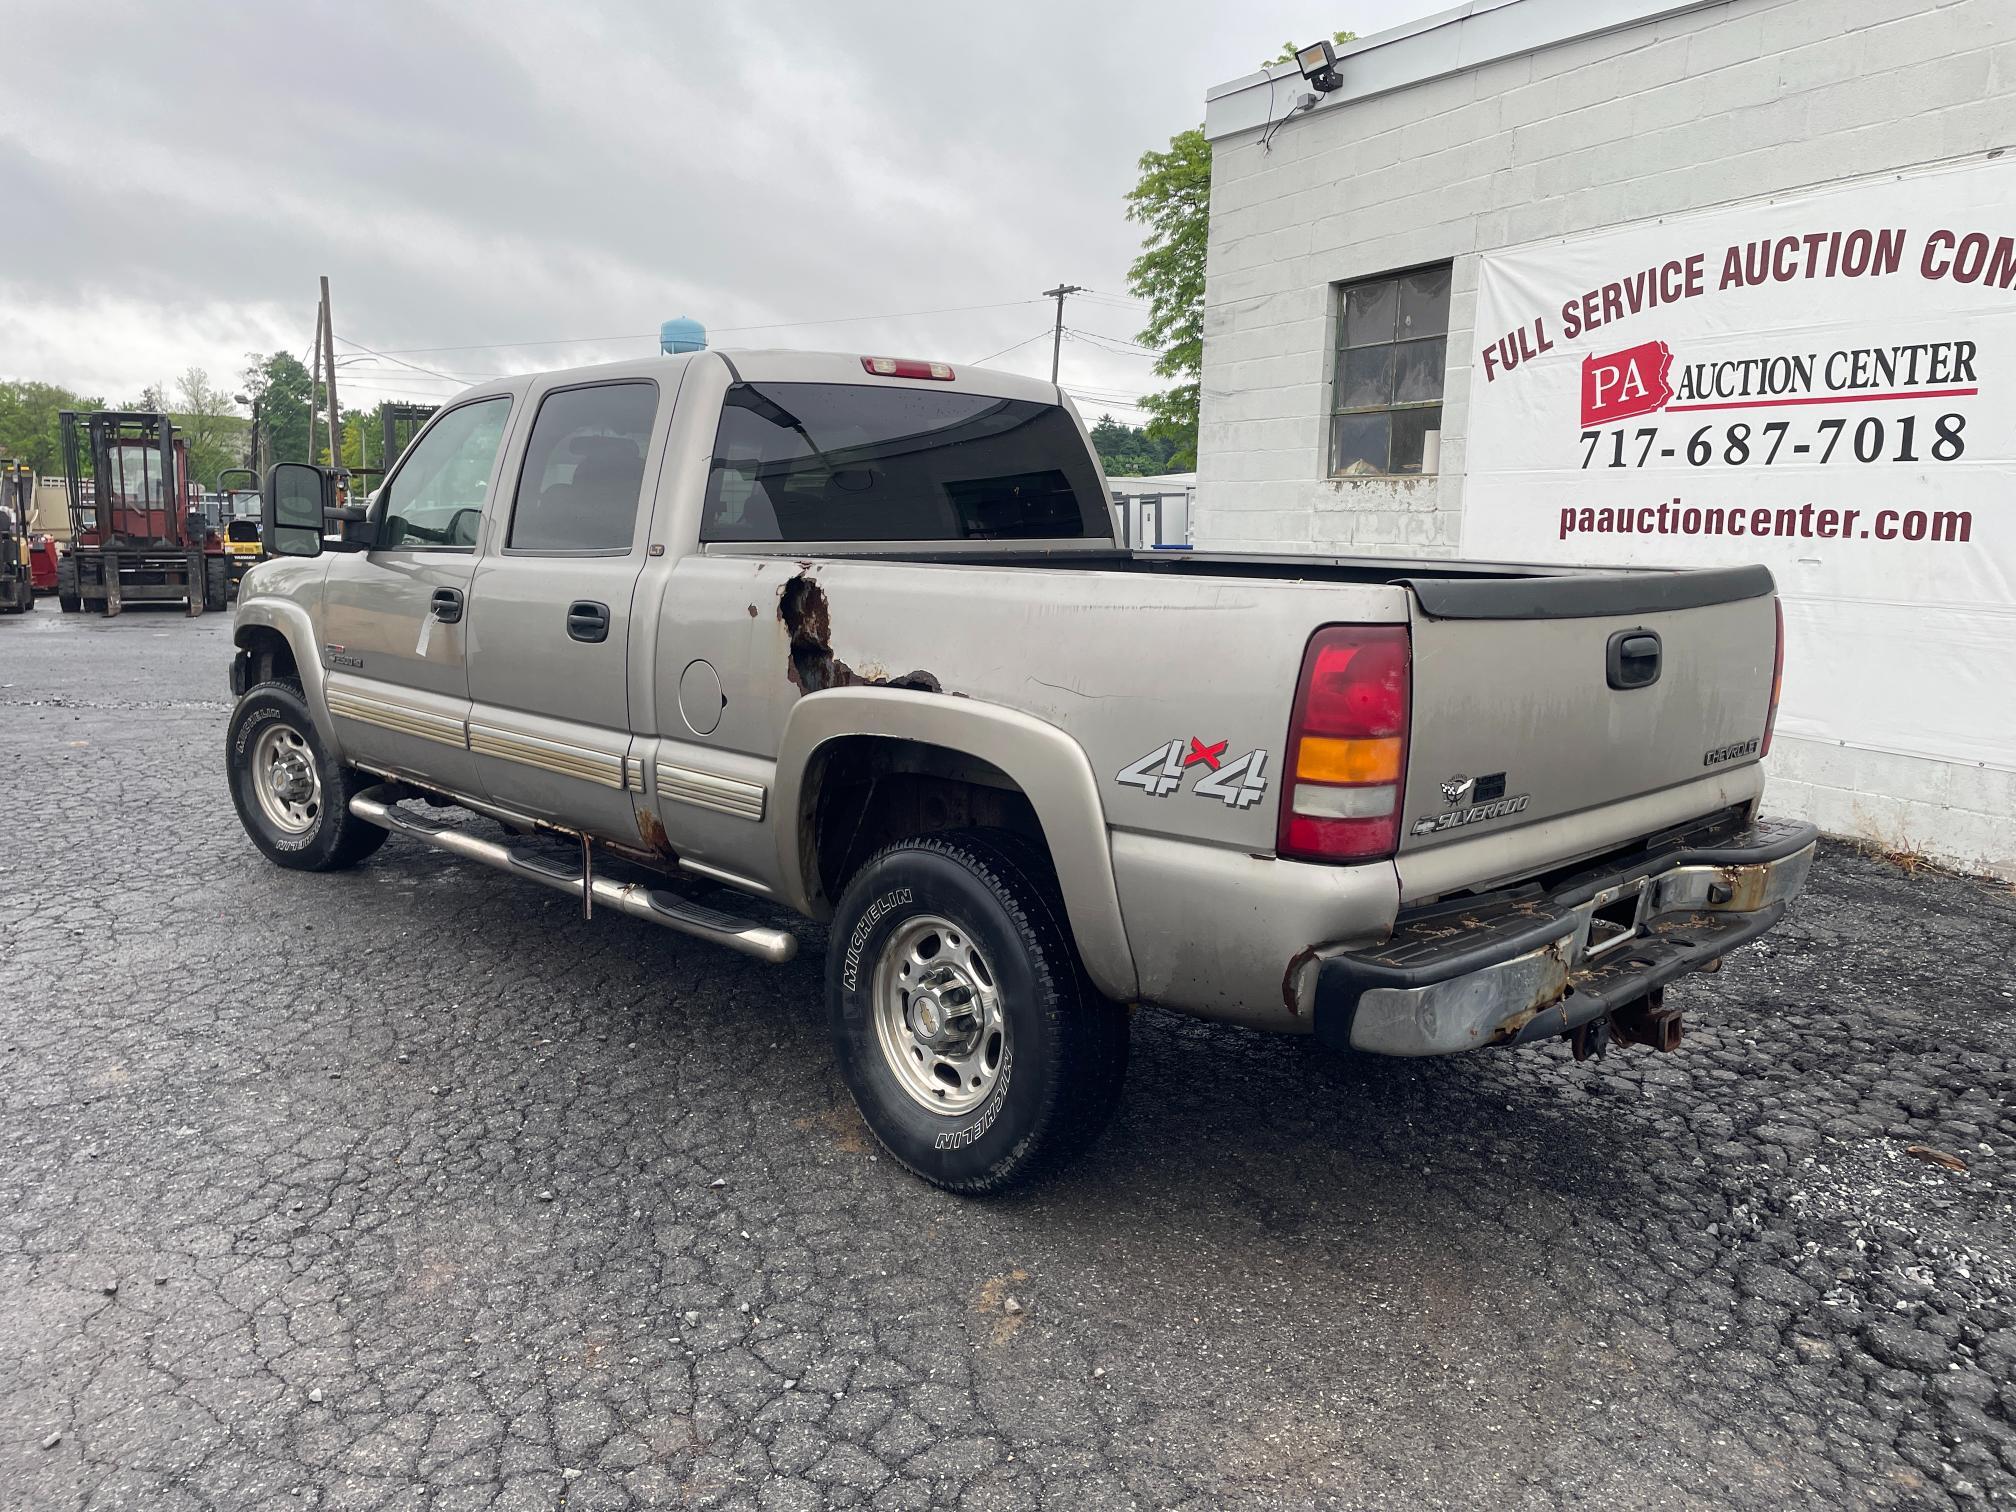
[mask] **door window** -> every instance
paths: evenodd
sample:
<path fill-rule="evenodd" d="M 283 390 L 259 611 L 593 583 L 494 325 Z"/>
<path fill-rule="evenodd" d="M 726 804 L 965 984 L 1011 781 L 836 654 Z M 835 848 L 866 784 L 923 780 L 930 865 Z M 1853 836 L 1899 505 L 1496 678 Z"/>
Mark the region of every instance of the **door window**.
<path fill-rule="evenodd" d="M 509 397 L 500 396 L 471 403 L 444 414 L 410 450 L 380 498 L 381 517 L 375 543 L 381 548 L 467 550 L 473 548 L 510 405 Z"/>
<path fill-rule="evenodd" d="M 627 552 L 631 547 L 644 476 L 644 463 L 657 403 L 656 384 L 640 381 L 564 390 L 550 394 L 539 407 L 519 479 L 508 543 L 509 549 L 536 552 Z"/>

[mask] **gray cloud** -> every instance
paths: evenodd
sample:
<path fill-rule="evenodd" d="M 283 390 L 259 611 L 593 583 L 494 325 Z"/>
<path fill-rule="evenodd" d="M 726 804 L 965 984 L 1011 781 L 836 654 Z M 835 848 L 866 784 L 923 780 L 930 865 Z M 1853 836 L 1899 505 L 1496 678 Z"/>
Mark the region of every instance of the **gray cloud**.
<path fill-rule="evenodd" d="M 194 364 L 235 376 L 247 351 L 308 347 L 318 273 L 332 277 L 339 334 L 450 378 L 370 357 L 343 370 L 349 398 L 440 397 L 483 375 L 648 352 L 659 319 L 688 312 L 735 345 L 828 346 L 972 360 L 1048 328 L 1040 289 L 1062 278 L 1101 291 L 1068 311 L 1071 324 L 1124 341 L 1138 333 L 1140 312 L 1117 303 L 1139 236 L 1121 213 L 1138 154 L 1201 119 L 1204 89 L 1252 68 L 1288 37 L 1389 25 L 1432 8 L 1432 0 L 1366 0 L 1347 13 L 1301 0 L 1089 6 L 1039 0 L 1008 9 L 866 0 L 706 6 L 623 0 L 465 4 L 99 4 L 87 28 L 72 6 L 15 0 L 8 36 L 17 67 L 0 102 L 0 198 L 28 222 L 0 258 L 0 376 L 48 378 L 123 399 Z M 1136 395 L 1154 385 L 1144 357 L 1081 340 L 1066 347 L 1066 384 L 1097 394 Z M 780 323 L 1028 300 L 1023 304 L 904 320 Z M 1030 341 L 1000 365 L 1046 371 L 1048 341 Z"/>

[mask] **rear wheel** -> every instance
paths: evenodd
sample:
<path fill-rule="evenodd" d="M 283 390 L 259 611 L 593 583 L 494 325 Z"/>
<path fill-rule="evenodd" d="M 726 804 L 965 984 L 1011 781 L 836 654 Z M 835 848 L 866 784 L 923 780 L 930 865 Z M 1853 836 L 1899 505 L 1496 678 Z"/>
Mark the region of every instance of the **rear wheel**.
<path fill-rule="evenodd" d="M 342 765 L 316 730 L 298 682 L 277 680 L 258 684 L 238 700 L 227 727 L 227 768 L 234 805 L 249 837 L 272 862 L 291 869 L 322 871 L 345 869 L 368 857 L 385 841 L 386 831 L 349 813 L 349 799 L 373 780 Z"/>
<path fill-rule="evenodd" d="M 228 607 L 231 583 L 229 560 L 222 556 L 205 556 L 204 561 L 204 608 L 209 612 L 224 612 Z"/>
<path fill-rule="evenodd" d="M 874 856 L 850 882 L 836 910 L 827 965 L 829 1012 L 839 1067 L 869 1128 L 897 1160 L 927 1181 L 968 1195 L 996 1192 L 1063 1162 L 1097 1137 L 1117 1103 L 1127 1052 L 1127 1013 L 1092 987 L 1078 959 L 1045 856 L 1009 832 L 972 830 L 905 841 Z"/>

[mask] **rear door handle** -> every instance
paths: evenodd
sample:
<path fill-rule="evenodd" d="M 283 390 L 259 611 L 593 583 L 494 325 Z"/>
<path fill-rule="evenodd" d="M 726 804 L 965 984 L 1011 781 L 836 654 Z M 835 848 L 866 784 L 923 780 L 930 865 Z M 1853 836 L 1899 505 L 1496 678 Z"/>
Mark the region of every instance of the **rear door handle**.
<path fill-rule="evenodd" d="M 462 591 L 454 588 L 444 587 L 433 590 L 430 602 L 430 612 L 438 622 L 446 624 L 458 623 L 463 616 L 464 598 Z"/>
<path fill-rule="evenodd" d="M 569 636 L 578 641 L 589 643 L 600 643 L 606 641 L 610 627 L 610 610 L 606 604 L 593 601 L 574 601 L 568 608 L 566 622 Z"/>

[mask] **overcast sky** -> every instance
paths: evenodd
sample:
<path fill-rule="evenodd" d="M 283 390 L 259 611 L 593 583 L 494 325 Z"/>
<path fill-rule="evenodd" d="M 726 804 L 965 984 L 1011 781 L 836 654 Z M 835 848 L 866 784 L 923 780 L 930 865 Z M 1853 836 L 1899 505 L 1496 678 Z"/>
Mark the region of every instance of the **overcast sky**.
<path fill-rule="evenodd" d="M 119 403 L 196 365 L 234 387 L 248 352 L 309 349 L 319 273 L 331 276 L 345 407 L 388 397 L 433 401 L 487 375 L 650 353 L 661 319 L 690 313 L 724 346 L 783 345 L 979 361 L 1024 371 L 1047 372 L 1050 305 L 1037 292 L 1061 280 L 1098 291 L 1068 306 L 1064 377 L 1091 415 L 1153 387 L 1148 359 L 1128 347 L 1143 323 L 1123 281 L 1139 240 L 1121 205 L 1140 153 L 1201 120 L 1206 88 L 1254 69 L 1282 45 L 1349 27 L 1364 35 L 1443 7 L 1435 0 L 1094 3 L 1030 0 L 1008 6 L 820 0 L 705 5 L 608 0 L 284 4 L 199 0 L 91 7 L 11 0 L 0 102 L 0 202 L 11 211 L 0 269 L 0 377 L 54 380 Z"/>

